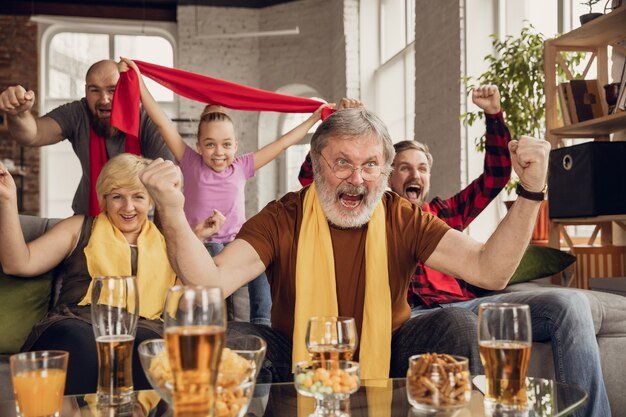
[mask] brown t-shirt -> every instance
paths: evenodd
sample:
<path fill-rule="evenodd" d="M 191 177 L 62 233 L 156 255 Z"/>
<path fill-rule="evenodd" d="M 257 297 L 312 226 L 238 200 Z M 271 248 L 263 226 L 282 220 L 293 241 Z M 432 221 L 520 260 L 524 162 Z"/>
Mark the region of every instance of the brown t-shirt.
<path fill-rule="evenodd" d="M 262 210 L 244 224 L 237 236 L 252 245 L 267 268 L 266 273 L 271 287 L 272 301 L 272 327 L 278 330 L 291 340 L 293 334 L 295 303 L 295 278 L 297 247 L 302 218 L 302 208 L 305 192 L 308 187 L 295 193 L 289 193 L 279 200 L 271 202 Z M 449 226 L 435 216 L 425 213 L 394 193 L 386 192 L 382 199 L 385 206 L 389 279 L 392 302 L 392 324 L 394 331 L 411 316 L 406 296 L 409 282 L 418 260 L 426 261 L 445 233 L 449 230 Z M 360 334 L 363 315 L 365 291 L 365 245 L 367 225 L 356 229 L 341 229 L 330 225 L 335 265 L 338 312 L 340 316 L 354 317 Z"/>

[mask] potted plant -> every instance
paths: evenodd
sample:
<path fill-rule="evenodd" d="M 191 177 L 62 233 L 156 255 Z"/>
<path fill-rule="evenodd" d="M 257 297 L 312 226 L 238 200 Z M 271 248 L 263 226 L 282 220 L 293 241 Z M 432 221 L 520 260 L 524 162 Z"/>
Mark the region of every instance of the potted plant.
<path fill-rule="evenodd" d="M 501 96 L 501 107 L 513 139 L 523 135 L 528 135 L 541 138 L 545 136 L 544 47 L 545 36 L 537 31 L 530 23 L 526 22 L 519 36 L 508 36 L 501 40 L 495 35 L 491 35 L 492 39 L 493 53 L 484 58 L 488 65 L 487 70 L 476 78 L 464 76 L 464 82 L 467 94 L 478 85 L 493 84 L 498 86 Z M 533 234 L 533 240 L 547 240 L 547 206 L 543 208 L 537 223 L 542 227 Z M 471 126 L 485 115 L 480 111 L 469 111 L 460 115 L 465 125 Z M 564 56 L 567 67 L 572 68 L 579 64 L 585 56 L 581 53 L 569 53 Z M 484 134 L 474 139 L 477 151 L 484 151 L 485 142 Z M 513 176 L 506 187 L 508 193 L 515 189 L 518 179 Z M 560 79 L 565 81 L 565 74 L 559 66 L 557 72 Z"/>
<path fill-rule="evenodd" d="M 589 7 L 589 13 L 579 16 L 579 18 L 581 25 L 583 25 L 596 18 L 603 15 L 603 13 L 596 13 L 592 12 L 592 6 L 599 2 L 601 0 L 589 0 L 580 3 L 581 5 L 585 5 Z"/>

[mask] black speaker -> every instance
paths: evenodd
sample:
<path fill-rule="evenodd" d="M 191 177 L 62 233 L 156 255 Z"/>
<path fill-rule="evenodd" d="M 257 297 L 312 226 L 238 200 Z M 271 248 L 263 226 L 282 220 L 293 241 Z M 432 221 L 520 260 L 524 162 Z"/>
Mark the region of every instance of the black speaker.
<path fill-rule="evenodd" d="M 550 154 L 548 180 L 549 218 L 586 217 L 605 215 L 626 214 L 626 142 L 613 142 L 595 141 L 577 145 L 552 150 Z"/>

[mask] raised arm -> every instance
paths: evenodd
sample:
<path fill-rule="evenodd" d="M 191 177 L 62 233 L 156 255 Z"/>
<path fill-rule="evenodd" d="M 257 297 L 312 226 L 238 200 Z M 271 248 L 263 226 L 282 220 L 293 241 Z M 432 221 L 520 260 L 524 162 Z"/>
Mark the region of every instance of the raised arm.
<path fill-rule="evenodd" d="M 455 195 L 445 200 L 434 199 L 430 207 L 441 212 L 445 210 L 449 217 L 458 216 L 462 229 L 466 228 L 497 196 L 510 180 L 511 162 L 508 145 L 511 139 L 509 131 L 505 123 L 501 110 L 499 91 L 495 85 L 478 86 L 472 93 L 472 101 L 485 112 L 486 128 L 485 154 L 483 168 L 483 173 Z"/>
<path fill-rule="evenodd" d="M 180 169 L 171 162 L 157 159 L 140 173 L 140 178 L 146 187 L 154 201 L 160 216 L 162 230 L 165 236 L 169 260 L 178 277 L 186 283 L 215 286 L 221 287 L 225 296 L 229 295 L 265 270 L 264 266 L 258 255 L 251 245 L 242 240 L 236 239 L 227 246 L 220 254 L 213 259 L 202 243 L 196 236 L 189 225 L 183 211 L 184 197 L 181 191 L 181 182 L 182 178 Z"/>
<path fill-rule="evenodd" d="M 328 103 L 320 106 L 314 113 L 302 123 L 290 131 L 273 142 L 265 146 L 253 153 L 254 165 L 254 169 L 257 170 L 270 162 L 286 149 L 300 141 L 321 117 L 322 109 L 326 107 L 334 107 L 334 103 Z"/>
<path fill-rule="evenodd" d="M 174 125 L 161 108 L 146 87 L 140 71 L 134 62 L 127 58 L 122 57 L 118 66 L 120 73 L 130 70 L 135 70 L 139 78 L 141 94 L 141 101 L 146 112 L 155 125 L 158 127 L 159 131 L 165 142 L 177 161 L 182 160 L 186 147 L 187 146 Z"/>
<path fill-rule="evenodd" d="M 15 182 L 2 163 L 0 163 L 0 230 L 2 230 L 2 237 L 0 241 L 0 263 L 4 272 L 8 274 L 22 276 L 35 276 L 50 270 L 56 266 L 72 252 L 78 239 L 84 216 L 75 216 L 59 223 L 44 235 L 28 243 L 25 242 L 18 214 Z"/>
<path fill-rule="evenodd" d="M 448 231 L 441 240 L 437 247 L 425 263 L 430 267 L 460 278 L 471 284 L 487 289 L 500 289 L 504 287 L 515 270 L 530 240 L 540 202 L 519 197 L 490 238 L 483 244 L 455 230 Z M 533 192 L 541 192 L 545 185 L 550 144 L 546 141 L 522 136 L 519 141 L 513 141 L 508 144 L 514 169 L 520 178 L 521 185 L 527 190 Z"/>
<path fill-rule="evenodd" d="M 0 93 L 0 112 L 4 112 L 7 116 L 10 136 L 21 145 L 37 147 L 56 143 L 64 139 L 61 128 L 56 121 L 49 117 L 45 117 L 35 118 L 31 112 L 31 109 L 35 101 L 35 93 L 31 90 L 27 90 L 20 85 L 9 87 Z"/>

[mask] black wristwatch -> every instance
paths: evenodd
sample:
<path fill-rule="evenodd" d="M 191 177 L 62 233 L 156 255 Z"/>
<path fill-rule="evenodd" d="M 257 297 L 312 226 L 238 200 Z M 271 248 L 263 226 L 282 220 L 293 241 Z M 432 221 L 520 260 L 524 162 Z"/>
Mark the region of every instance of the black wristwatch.
<path fill-rule="evenodd" d="M 544 185 L 544 188 L 539 192 L 532 192 L 525 189 L 521 184 L 522 183 L 518 183 L 516 190 L 516 194 L 520 196 L 529 200 L 536 201 L 543 201 L 545 198 L 545 193 L 547 189 L 547 185 Z"/>

